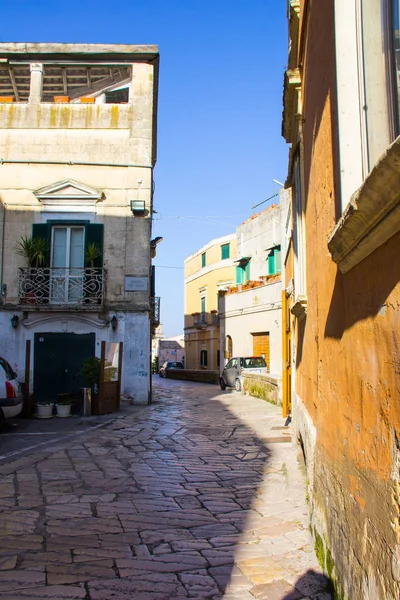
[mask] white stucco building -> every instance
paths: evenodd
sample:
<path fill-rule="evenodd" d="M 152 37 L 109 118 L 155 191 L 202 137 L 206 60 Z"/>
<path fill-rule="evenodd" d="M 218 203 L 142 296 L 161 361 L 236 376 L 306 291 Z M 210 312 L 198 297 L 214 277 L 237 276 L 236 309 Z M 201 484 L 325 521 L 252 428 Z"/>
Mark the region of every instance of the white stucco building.
<path fill-rule="evenodd" d="M 156 159 L 156 139 L 158 52 L 157 46 L 115 45 L 2 43 L 0 47 L 0 288 L 1 292 L 0 337 L 2 353 L 24 379 L 26 340 L 31 340 L 30 381 L 37 400 L 55 397 L 56 393 L 72 391 L 81 386 L 80 365 L 84 358 L 100 354 L 101 341 L 107 342 L 107 357 L 114 363 L 118 343 L 123 341 L 122 391 L 134 396 L 136 402 L 148 403 L 151 392 L 151 333 L 157 324 L 158 306 L 151 274 L 151 232 L 153 169 Z M 23 238 L 42 241 L 41 259 L 19 255 Z"/>
<path fill-rule="evenodd" d="M 264 355 L 270 373 L 280 379 L 282 372 L 282 306 L 281 249 L 287 246 L 284 244 L 285 226 L 288 208 L 288 192 L 282 191 L 280 195 L 280 202 L 253 216 L 237 228 L 236 235 L 237 239 L 236 284 L 225 292 L 220 292 L 219 303 L 220 333 L 220 347 L 223 354 L 222 365 L 230 358 L 236 356 Z"/>
<path fill-rule="evenodd" d="M 185 347 L 184 334 L 183 334 L 177 336 L 173 336 L 159 340 L 158 350 L 159 366 L 161 366 L 164 362 L 169 361 L 177 361 L 185 363 Z"/>

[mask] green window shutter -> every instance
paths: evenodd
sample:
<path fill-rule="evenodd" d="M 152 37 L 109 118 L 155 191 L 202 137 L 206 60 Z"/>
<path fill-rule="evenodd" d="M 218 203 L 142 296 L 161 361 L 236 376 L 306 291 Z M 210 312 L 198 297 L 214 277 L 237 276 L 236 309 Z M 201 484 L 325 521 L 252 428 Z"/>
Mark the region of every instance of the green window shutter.
<path fill-rule="evenodd" d="M 247 262 L 245 269 L 245 279 L 247 283 L 250 279 L 250 262 L 251 261 Z"/>
<path fill-rule="evenodd" d="M 275 256 L 274 251 L 271 251 L 268 257 L 268 275 L 272 275 L 275 274 Z"/>
<path fill-rule="evenodd" d="M 279 246 L 275 251 L 275 263 L 276 273 L 280 273 L 281 271 L 281 250 Z"/>
<path fill-rule="evenodd" d="M 243 282 L 243 277 L 244 273 L 243 269 L 239 266 L 236 266 L 236 284 L 242 284 Z"/>
<path fill-rule="evenodd" d="M 95 243 L 99 247 L 101 252 L 101 256 L 94 261 L 94 268 L 103 268 L 103 248 L 104 228 L 103 224 L 92 223 L 88 223 L 85 227 L 85 251 L 87 246 L 91 243 Z"/>
<path fill-rule="evenodd" d="M 203 253 L 201 256 L 201 265 L 203 269 L 206 265 L 206 253 Z"/>
<path fill-rule="evenodd" d="M 48 223 L 41 224 L 32 224 L 32 237 L 37 237 L 46 239 L 48 249 L 45 256 L 45 263 L 41 267 L 50 267 L 51 238 L 51 225 Z"/>
<path fill-rule="evenodd" d="M 221 258 L 222 260 L 229 259 L 230 257 L 230 245 L 229 243 L 221 246 Z"/>

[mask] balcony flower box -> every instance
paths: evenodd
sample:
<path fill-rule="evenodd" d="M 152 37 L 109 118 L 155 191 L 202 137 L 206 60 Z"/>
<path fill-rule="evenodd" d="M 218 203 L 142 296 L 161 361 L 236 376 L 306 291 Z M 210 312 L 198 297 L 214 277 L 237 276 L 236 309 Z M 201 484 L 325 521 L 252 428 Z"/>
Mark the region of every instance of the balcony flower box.
<path fill-rule="evenodd" d="M 80 103 L 91 104 L 95 103 L 95 98 L 93 97 L 81 97 L 80 99 Z"/>
<path fill-rule="evenodd" d="M 14 97 L 12 96 L 0 96 L 0 103 L 10 103 L 14 102 Z"/>
<path fill-rule="evenodd" d="M 69 101 L 69 96 L 54 96 L 54 102 L 57 103 L 68 103 Z"/>

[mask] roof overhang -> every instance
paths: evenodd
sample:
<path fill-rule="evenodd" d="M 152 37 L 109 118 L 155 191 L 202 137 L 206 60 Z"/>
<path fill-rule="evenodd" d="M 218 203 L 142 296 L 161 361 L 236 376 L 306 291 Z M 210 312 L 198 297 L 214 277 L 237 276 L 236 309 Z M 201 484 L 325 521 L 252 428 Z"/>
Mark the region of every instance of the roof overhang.
<path fill-rule="evenodd" d="M 6 42 L 0 44 L 0 59 L 36 62 L 57 61 L 80 62 L 84 59 L 90 61 L 132 62 L 142 61 L 147 62 L 154 60 L 159 54 L 157 45 L 108 44 L 40 43 L 22 43 Z"/>
<path fill-rule="evenodd" d="M 251 259 L 251 256 L 244 256 L 246 257 L 242 257 L 236 260 L 234 260 L 235 263 L 244 264 L 248 263 Z"/>

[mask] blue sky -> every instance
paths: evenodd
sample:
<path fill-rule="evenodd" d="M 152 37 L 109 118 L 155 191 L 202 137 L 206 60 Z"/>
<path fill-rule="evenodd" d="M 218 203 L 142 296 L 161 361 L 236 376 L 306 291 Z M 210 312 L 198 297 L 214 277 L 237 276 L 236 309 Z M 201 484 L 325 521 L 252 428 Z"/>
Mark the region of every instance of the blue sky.
<path fill-rule="evenodd" d="M 253 213 L 252 207 L 279 190 L 273 179 L 285 181 L 288 151 L 281 134 L 283 74 L 287 59 L 286 1 L 282 0 L 135 0 L 114 2 L 99 0 L 71 0 L 57 3 L 44 0 L 15 0 L 2 6 L 1 41 L 73 42 L 158 44 L 160 53 L 160 79 L 158 125 L 158 160 L 155 172 L 155 216 L 153 237 L 162 236 L 154 263 L 157 267 L 156 293 L 161 297 L 161 319 L 166 336 L 177 335 L 183 330 L 184 303 L 183 259 L 212 239 L 232 232 Z"/>

